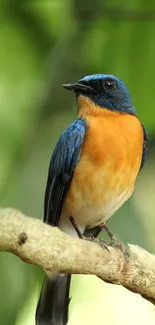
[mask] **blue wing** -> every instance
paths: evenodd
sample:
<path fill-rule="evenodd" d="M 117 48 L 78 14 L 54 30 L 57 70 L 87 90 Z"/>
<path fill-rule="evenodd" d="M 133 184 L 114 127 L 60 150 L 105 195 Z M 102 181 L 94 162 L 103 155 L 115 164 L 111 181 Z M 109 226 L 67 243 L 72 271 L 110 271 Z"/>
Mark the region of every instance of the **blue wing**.
<path fill-rule="evenodd" d="M 44 207 L 44 222 L 45 222 L 53 226 L 58 226 L 60 216 L 64 200 L 66 196 L 73 176 L 74 170 L 78 162 L 80 157 L 81 149 L 85 134 L 87 129 L 87 125 L 85 119 L 77 119 L 65 130 L 59 139 L 57 144 L 52 155 L 50 163 L 47 183 L 46 187 Z"/>
<path fill-rule="evenodd" d="M 142 123 L 142 126 L 144 134 L 144 138 L 143 151 L 142 160 L 140 168 L 141 170 L 144 165 L 146 161 L 148 153 L 148 134 L 146 129 L 143 125 Z"/>

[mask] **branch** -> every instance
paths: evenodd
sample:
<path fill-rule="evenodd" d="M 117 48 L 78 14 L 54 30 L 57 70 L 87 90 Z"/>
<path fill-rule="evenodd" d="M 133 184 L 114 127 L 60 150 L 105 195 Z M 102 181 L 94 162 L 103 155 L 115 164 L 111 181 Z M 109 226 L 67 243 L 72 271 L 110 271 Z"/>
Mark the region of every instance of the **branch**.
<path fill-rule="evenodd" d="M 145 299 L 149 300 L 155 304 L 155 256 L 137 246 L 132 245 L 128 245 L 129 257 L 128 263 L 126 262 L 122 252 L 111 247 L 109 247 L 109 252 L 103 249 L 97 244 L 77 238 L 74 238 L 60 231 L 58 228 L 49 226 L 38 219 L 27 217 L 19 211 L 11 208 L 0 209 L 0 251 L 10 252 L 18 256 L 26 262 L 39 265 L 44 269 L 48 271 L 57 271 L 61 273 L 84 274 L 93 274 L 101 278 L 105 281 L 110 283 L 119 284 L 127 288 L 131 291 L 141 294 Z"/>

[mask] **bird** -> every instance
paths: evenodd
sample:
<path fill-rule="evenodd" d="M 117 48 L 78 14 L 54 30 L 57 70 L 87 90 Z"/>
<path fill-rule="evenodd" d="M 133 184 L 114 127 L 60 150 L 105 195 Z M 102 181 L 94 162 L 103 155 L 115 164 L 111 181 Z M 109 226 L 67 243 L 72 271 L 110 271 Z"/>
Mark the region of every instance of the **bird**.
<path fill-rule="evenodd" d="M 116 76 L 107 74 L 96 74 L 83 77 L 77 82 L 73 83 L 63 84 L 63 87 L 71 91 L 76 95 L 77 105 L 77 119 L 66 128 L 60 137 L 55 147 L 50 161 L 44 203 L 44 216 L 43 221 L 49 225 L 58 227 L 64 232 L 72 236 L 78 236 L 69 218 L 73 217 L 80 232 L 86 236 L 95 235 L 97 229 L 102 229 L 102 226 L 106 225 L 107 220 L 130 198 L 134 190 L 137 177 L 140 171 L 145 164 L 148 153 L 148 134 L 146 129 L 138 117 L 129 91 L 124 82 Z M 71 275 L 64 275 L 63 274 L 47 274 L 36 310 L 36 325 L 66 325 L 68 317 L 69 291 Z"/>

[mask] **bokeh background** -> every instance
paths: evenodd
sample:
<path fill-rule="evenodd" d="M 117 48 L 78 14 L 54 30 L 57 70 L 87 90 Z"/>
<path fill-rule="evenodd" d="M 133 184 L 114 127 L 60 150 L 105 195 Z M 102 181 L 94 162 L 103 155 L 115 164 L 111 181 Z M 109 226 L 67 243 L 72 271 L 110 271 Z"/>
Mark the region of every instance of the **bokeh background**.
<path fill-rule="evenodd" d="M 29 215 L 42 218 L 44 193 L 49 161 L 53 148 L 61 132 L 76 116 L 75 97 L 61 87 L 61 83 L 75 81 L 85 75 L 96 73 L 108 73 L 115 74 L 124 80 L 131 92 L 139 116 L 149 131 L 149 157 L 146 165 L 139 175 L 135 192 L 129 202 L 110 220 L 109 225 L 117 236 L 124 241 L 140 245 L 151 252 L 155 252 L 155 199 L 155 81 L 155 4 L 153 0 L 110 1 L 98 0 L 35 0 L 28 1 L 16 0 L 0 0 L 0 7 L 0 171 L 0 190 L 1 206 L 14 207 Z M 0 324 L 5 325 L 16 325 L 29 324 L 25 320 L 36 304 L 36 293 L 43 278 L 43 271 L 38 267 L 25 264 L 12 254 L 0 253 Z"/>

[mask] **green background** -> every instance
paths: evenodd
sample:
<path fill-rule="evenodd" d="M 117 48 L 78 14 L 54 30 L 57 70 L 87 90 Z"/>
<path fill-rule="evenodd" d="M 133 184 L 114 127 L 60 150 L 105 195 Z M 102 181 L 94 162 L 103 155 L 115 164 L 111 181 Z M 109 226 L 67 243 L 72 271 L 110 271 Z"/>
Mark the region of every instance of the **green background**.
<path fill-rule="evenodd" d="M 96 73 L 108 73 L 115 74 L 125 81 L 130 90 L 137 111 L 141 120 L 147 128 L 149 133 L 149 158 L 145 167 L 139 175 L 135 192 L 127 204 L 110 220 L 109 225 L 117 236 L 125 242 L 138 244 L 152 252 L 154 251 L 155 239 L 154 195 L 155 191 L 155 101 L 155 1 L 133 0 L 129 2 L 121 0 L 114 1 L 90 0 L 42 0 L 38 1 L 2 0 L 0 4 L 0 155 L 1 159 L 0 168 L 0 188 L 1 206 L 6 207 L 12 206 L 34 217 L 42 217 L 44 194 L 49 160 L 54 146 L 62 131 L 76 116 L 75 97 L 61 88 L 62 83 L 76 81 L 84 75 Z M 31 325 L 31 314 L 34 313 L 38 290 L 43 278 L 43 271 L 38 267 L 26 264 L 16 257 L 6 253 L 0 253 L 0 323 L 4 325 Z"/>

